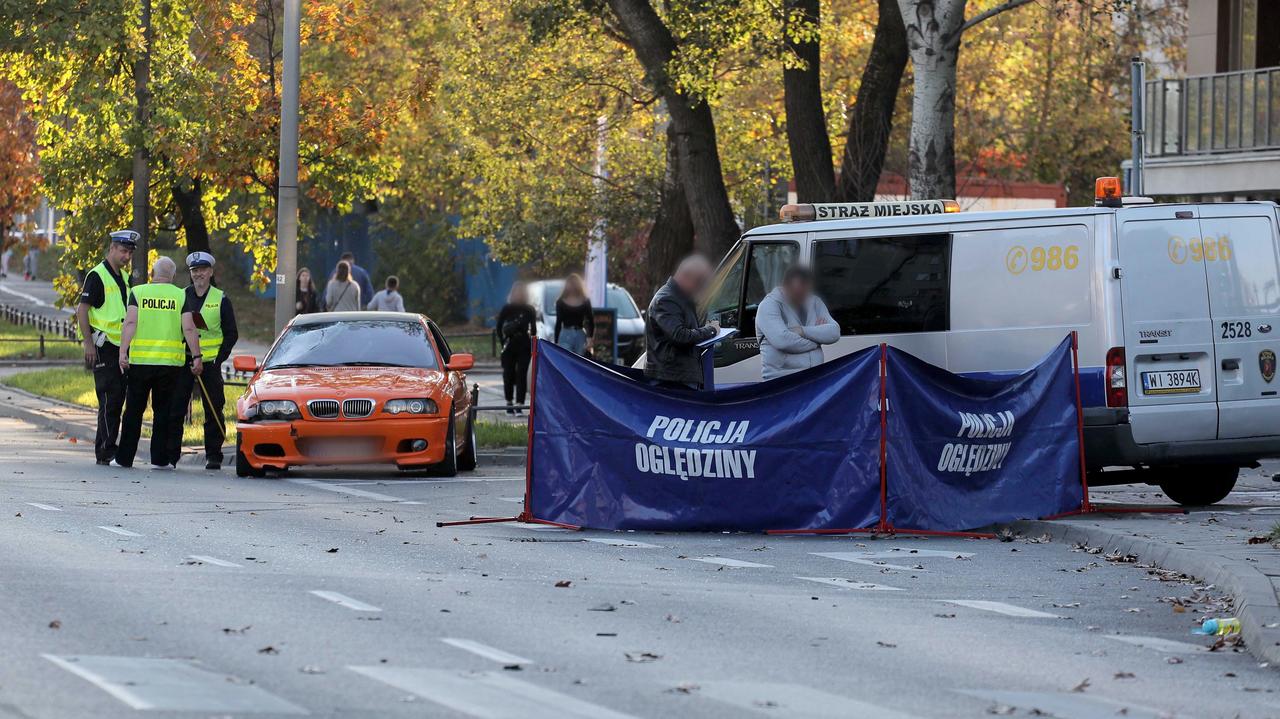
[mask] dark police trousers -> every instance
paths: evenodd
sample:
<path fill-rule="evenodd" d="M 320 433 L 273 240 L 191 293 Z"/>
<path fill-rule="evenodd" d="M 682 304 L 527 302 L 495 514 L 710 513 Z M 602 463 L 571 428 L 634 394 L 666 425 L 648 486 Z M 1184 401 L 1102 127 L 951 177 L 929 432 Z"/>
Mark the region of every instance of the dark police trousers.
<path fill-rule="evenodd" d="M 193 397 L 198 397 L 204 409 L 204 444 L 207 462 L 221 463 L 223 459 L 223 432 L 216 419 L 223 416 L 225 397 L 220 367 L 216 362 L 211 361 L 204 364 L 201 377 L 213 406 L 205 398 L 188 366 L 181 368 L 177 376 L 174 392 L 174 403 L 171 411 L 175 422 L 184 423 L 188 407 Z M 171 432 L 169 448 L 170 456 L 176 459 L 181 455 L 183 431 Z"/>
<path fill-rule="evenodd" d="M 177 432 L 180 436 L 183 430 L 180 417 L 173 416 L 173 394 L 179 372 L 190 372 L 189 368 L 178 366 L 138 365 L 131 365 L 127 375 L 126 397 L 116 461 L 121 465 L 132 466 L 135 458 L 141 433 L 143 415 L 150 400 L 153 413 L 151 449 L 151 464 L 158 466 L 176 463 L 178 457 L 171 454 L 171 433 Z"/>
<path fill-rule="evenodd" d="M 92 368 L 98 405 L 95 441 L 95 453 L 97 461 L 108 462 L 116 457 L 121 422 L 121 414 L 125 399 L 125 379 L 119 368 L 119 347 L 108 342 L 97 348 L 98 358 Z"/>

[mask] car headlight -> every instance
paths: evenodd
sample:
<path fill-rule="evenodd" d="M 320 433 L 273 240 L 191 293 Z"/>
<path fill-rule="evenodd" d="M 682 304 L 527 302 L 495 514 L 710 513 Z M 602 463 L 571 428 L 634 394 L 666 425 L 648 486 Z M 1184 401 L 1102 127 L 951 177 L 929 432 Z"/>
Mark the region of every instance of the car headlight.
<path fill-rule="evenodd" d="M 405 399 L 394 399 L 386 402 L 384 406 L 384 412 L 393 415 L 404 414 L 427 415 L 438 413 L 438 406 L 433 400 L 426 398 L 409 398 Z"/>
<path fill-rule="evenodd" d="M 248 420 L 293 420 L 302 418 L 295 402 L 287 400 L 267 400 L 249 406 L 246 412 Z"/>

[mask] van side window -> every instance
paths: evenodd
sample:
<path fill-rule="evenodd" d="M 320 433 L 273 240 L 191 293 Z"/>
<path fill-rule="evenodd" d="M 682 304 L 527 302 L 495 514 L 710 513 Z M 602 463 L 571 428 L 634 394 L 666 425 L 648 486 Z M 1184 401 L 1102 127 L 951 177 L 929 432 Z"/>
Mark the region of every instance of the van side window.
<path fill-rule="evenodd" d="M 753 337 L 756 333 L 754 320 L 760 303 L 767 294 L 780 285 L 786 269 L 797 261 L 799 249 L 794 242 L 753 242 L 750 246 L 750 251 L 747 269 L 742 316 L 738 326 L 740 337 Z"/>
<path fill-rule="evenodd" d="M 813 245 L 816 280 L 815 290 L 841 328 L 841 335 L 858 335 L 944 331 L 949 328 L 948 286 L 950 237 L 946 235 L 917 235 L 904 237 L 822 240 Z"/>

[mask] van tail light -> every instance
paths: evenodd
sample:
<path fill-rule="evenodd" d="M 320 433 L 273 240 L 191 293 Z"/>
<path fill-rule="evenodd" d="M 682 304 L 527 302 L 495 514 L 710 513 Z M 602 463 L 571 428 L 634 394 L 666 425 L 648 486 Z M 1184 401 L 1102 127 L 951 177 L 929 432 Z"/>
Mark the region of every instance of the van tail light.
<path fill-rule="evenodd" d="M 1105 372 L 1106 392 L 1106 402 L 1108 407 L 1128 407 L 1127 390 L 1125 352 L 1123 347 L 1113 347 L 1106 353 L 1106 368 Z"/>

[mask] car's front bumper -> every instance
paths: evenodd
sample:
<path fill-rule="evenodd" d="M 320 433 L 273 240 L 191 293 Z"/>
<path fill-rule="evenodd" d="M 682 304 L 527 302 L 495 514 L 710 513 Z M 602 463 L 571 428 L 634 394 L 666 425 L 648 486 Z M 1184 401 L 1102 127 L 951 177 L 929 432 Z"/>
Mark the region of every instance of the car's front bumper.
<path fill-rule="evenodd" d="M 394 464 L 408 466 L 417 466 L 437 463 L 444 459 L 449 421 L 447 416 L 420 418 L 403 418 L 353 421 L 335 420 L 329 421 L 299 420 L 286 422 L 239 423 L 238 428 L 240 450 L 249 464 L 256 469 L 267 467 L 278 469 L 302 465 L 368 464 Z M 332 454 L 326 447 L 335 443 L 347 444 L 356 441 L 368 446 L 359 451 Z M 426 441 L 426 449 L 414 450 L 413 444 L 419 441 Z"/>

